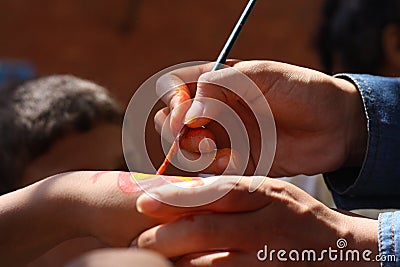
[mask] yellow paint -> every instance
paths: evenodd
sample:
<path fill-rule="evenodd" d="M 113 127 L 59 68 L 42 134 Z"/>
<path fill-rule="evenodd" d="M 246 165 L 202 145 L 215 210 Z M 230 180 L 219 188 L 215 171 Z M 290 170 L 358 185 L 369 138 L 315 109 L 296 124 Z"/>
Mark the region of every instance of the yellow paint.
<path fill-rule="evenodd" d="M 131 173 L 133 177 L 134 178 L 138 180 L 150 178 L 157 176 L 153 174 L 136 173 Z"/>

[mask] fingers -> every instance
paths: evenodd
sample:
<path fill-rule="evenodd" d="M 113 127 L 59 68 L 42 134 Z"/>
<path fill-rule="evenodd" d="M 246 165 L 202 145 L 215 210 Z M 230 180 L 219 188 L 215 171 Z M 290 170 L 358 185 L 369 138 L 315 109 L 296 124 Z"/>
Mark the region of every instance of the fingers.
<path fill-rule="evenodd" d="M 164 103 L 168 105 L 171 115 L 170 125 L 172 132 L 176 135 L 183 124 L 185 115 L 190 106 L 191 95 L 194 95 L 195 87 L 199 76 L 203 73 L 212 70 L 212 64 L 205 64 L 203 65 L 191 66 L 173 71 L 160 77 L 156 84 L 156 89 L 157 95 L 161 96 Z M 179 110 L 174 110 L 178 108 L 179 106 Z"/>
<path fill-rule="evenodd" d="M 195 153 L 184 151 L 182 151 L 182 156 L 178 155 L 179 166 L 180 168 L 190 172 L 197 172 L 205 174 L 224 174 L 224 175 L 240 173 L 243 169 L 242 162 L 241 158 L 238 153 L 228 148 L 214 150 L 209 153 L 201 152 L 203 153 Z M 209 145 L 205 145 L 202 143 L 200 143 L 200 150 L 204 149 L 208 149 Z"/>
<path fill-rule="evenodd" d="M 231 174 L 235 174 L 240 173 L 243 166 L 242 165 L 242 161 L 240 156 L 237 152 L 233 150 L 228 148 L 223 148 L 225 149 L 218 149 L 216 154 L 211 164 L 205 169 L 202 172 L 206 174 L 222 174 L 226 175 Z"/>
<path fill-rule="evenodd" d="M 254 62 L 238 62 L 231 68 L 227 68 L 212 72 L 205 73 L 200 76 L 197 85 L 196 94 L 192 104 L 185 117 L 185 123 L 190 127 L 196 127 L 203 126 L 205 121 L 200 118 L 215 118 L 224 108 L 224 104 L 228 104 L 231 108 L 235 108 L 239 100 L 249 103 L 255 103 L 255 105 L 262 105 L 265 110 L 265 98 L 263 93 L 263 89 L 258 87 L 262 85 L 265 78 L 266 74 L 258 70 L 260 63 Z M 210 99 L 218 101 L 223 105 L 216 105 L 214 101 L 210 101 Z"/>
<path fill-rule="evenodd" d="M 263 192 L 264 189 L 261 186 L 258 191 L 251 193 L 248 190 L 251 183 L 255 179 L 265 179 L 265 183 L 263 184 L 272 183 L 273 185 L 275 181 L 271 179 L 260 177 L 219 176 L 202 179 L 207 186 L 194 187 L 189 190 L 187 188 L 181 188 L 181 187 L 170 189 L 168 187 L 159 187 L 151 191 L 151 193 L 158 196 L 158 199 L 162 200 L 163 203 L 145 194 L 140 196 L 137 201 L 137 209 L 145 215 L 153 217 L 164 218 L 175 218 L 190 213 L 190 214 L 198 213 L 198 212 L 223 212 L 223 213 L 253 211 L 269 204 L 272 201 L 272 198 Z M 224 196 L 206 205 L 193 207 L 189 209 L 184 207 L 172 206 L 164 203 L 190 203 L 190 201 L 206 200 L 213 196 Z"/>
<path fill-rule="evenodd" d="M 228 90 L 219 85 L 219 81 L 225 78 L 230 69 L 223 69 L 216 71 L 212 72 L 208 72 L 201 75 L 198 80 L 196 92 L 193 102 L 186 114 L 185 119 L 185 124 L 192 128 L 197 128 L 206 125 L 211 119 L 215 119 L 217 115 L 221 109 L 221 105 L 215 105 L 219 102 L 211 101 L 214 100 L 218 101 L 222 103 L 227 103 L 230 96 Z"/>
<path fill-rule="evenodd" d="M 168 117 L 169 113 L 169 109 L 170 108 L 166 107 L 157 112 L 154 118 L 155 129 L 163 138 L 171 143 L 173 142 L 176 136 L 173 135 L 170 127 L 164 127 L 165 124 L 169 125 L 170 123 L 170 117 Z M 162 135 L 160 134 L 163 133 Z"/>
<path fill-rule="evenodd" d="M 199 153 L 201 151 L 205 153 L 213 151 L 216 147 L 215 141 L 216 139 L 213 133 L 209 130 L 205 128 L 200 128 L 196 129 L 192 129 L 187 132 L 180 141 L 180 145 L 181 149 L 187 150 L 187 151 Z"/>
<path fill-rule="evenodd" d="M 240 156 L 236 151 L 226 148 L 217 150 L 216 139 L 215 134 L 206 128 L 198 128 L 196 129 L 191 129 L 180 139 L 180 149 L 185 150 L 182 151 L 183 157 L 179 158 L 180 168 L 188 171 L 215 174 L 221 174 L 238 173 L 243 167 L 243 163 Z M 157 131 L 161 133 L 161 125 L 168 124 L 168 108 L 164 108 L 155 114 L 155 123 Z M 172 143 L 175 138 L 166 126 L 163 131 L 163 138 Z M 219 136 L 224 136 L 224 132 L 221 132 L 218 127 L 214 128 Z M 202 168 L 195 166 L 197 165 L 203 166 Z M 220 142 L 227 146 L 225 142 Z M 202 160 L 198 160 L 202 156 Z"/>
<path fill-rule="evenodd" d="M 156 84 L 156 90 L 158 95 L 162 97 L 163 102 L 167 104 L 170 110 L 171 114 L 170 126 L 174 134 L 178 133 L 183 122 L 192 128 L 197 128 L 206 124 L 210 121 L 207 117 L 212 117 L 219 112 L 215 107 L 203 99 L 210 98 L 224 102 L 227 102 L 226 90 L 222 87 L 218 85 L 221 80 L 223 82 L 230 81 L 232 73 L 234 73 L 233 69 L 229 68 L 213 72 L 210 72 L 215 63 L 211 63 L 202 65 L 192 66 L 176 70 L 160 77 Z M 232 66 L 238 63 L 238 60 L 228 60 L 227 65 Z M 191 103 L 191 97 L 195 94 L 195 101 Z"/>
<path fill-rule="evenodd" d="M 269 239 L 270 232 L 266 230 L 269 226 L 269 218 L 260 217 L 266 214 L 259 211 L 254 212 L 223 214 L 204 214 L 188 216 L 174 222 L 155 227 L 146 231 L 139 236 L 138 243 L 138 247 L 154 250 L 168 257 L 174 257 L 191 253 L 203 252 L 220 250 L 239 251 L 253 251 L 262 246 L 262 243 Z M 262 224 L 259 218 L 263 218 Z M 261 225 L 266 228 L 261 229 Z"/>
<path fill-rule="evenodd" d="M 230 142 L 229 137 L 225 131 L 226 130 L 217 123 L 212 122 L 206 128 L 202 128 L 190 129 L 181 139 L 180 148 L 188 151 L 196 153 L 200 152 L 200 148 L 199 145 L 202 144 L 202 152 L 211 152 L 214 148 L 213 141 L 216 146 L 216 136 L 218 136 L 218 147 L 230 147 Z M 176 136 L 177 135 L 173 135 L 169 127 L 162 127 L 170 124 L 169 109 L 168 107 L 162 109 L 157 112 L 154 118 L 155 128 L 158 133 L 166 140 L 171 143 L 175 140 Z M 219 171 L 214 173 L 220 173 Z"/>
<path fill-rule="evenodd" d="M 213 174 L 226 174 L 243 173 L 244 166 L 239 153 L 231 149 L 225 148 L 217 150 L 216 138 L 212 132 L 206 128 L 199 128 L 195 129 L 191 129 L 180 139 L 180 147 L 182 154 L 177 155 L 179 165 L 176 166 L 179 168 L 191 172 L 197 172 Z M 160 125 L 164 124 L 168 124 L 168 108 L 164 108 L 155 114 L 155 123 L 157 131 L 161 132 Z M 172 143 L 175 139 L 168 127 L 165 127 L 162 134 L 163 138 Z M 224 132 L 218 131 L 219 127 L 215 128 L 219 136 L 224 136 Z M 226 146 L 226 145 L 223 139 L 222 143 Z"/>

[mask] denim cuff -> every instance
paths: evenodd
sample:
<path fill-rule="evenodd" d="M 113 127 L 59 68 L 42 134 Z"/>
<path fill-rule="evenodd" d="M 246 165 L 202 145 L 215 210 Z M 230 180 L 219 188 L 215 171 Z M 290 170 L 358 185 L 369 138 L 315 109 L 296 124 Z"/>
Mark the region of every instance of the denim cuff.
<path fill-rule="evenodd" d="M 400 208 L 400 170 L 400 80 L 397 78 L 391 78 L 368 75 L 356 74 L 339 74 L 334 77 L 348 80 L 355 84 L 360 94 L 364 106 L 365 114 L 367 119 L 368 141 L 366 155 L 363 164 L 361 168 L 351 168 L 343 169 L 330 173 L 324 174 L 325 180 L 332 193 L 336 204 L 339 208 L 349 210 L 353 209 L 372 208 L 382 209 L 383 208 Z"/>
<path fill-rule="evenodd" d="M 380 261 L 382 267 L 392 267 L 399 266 L 400 260 L 400 212 L 388 212 L 386 213 L 380 213 L 378 220 L 378 232 L 379 254 Z"/>

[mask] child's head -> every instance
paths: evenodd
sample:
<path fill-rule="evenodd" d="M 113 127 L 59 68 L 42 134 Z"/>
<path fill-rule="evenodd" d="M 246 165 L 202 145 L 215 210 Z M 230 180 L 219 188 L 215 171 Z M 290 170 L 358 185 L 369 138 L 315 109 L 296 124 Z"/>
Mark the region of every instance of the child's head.
<path fill-rule="evenodd" d="M 2 193 L 13 190 L 17 187 L 25 185 L 50 175 L 65 171 L 80 169 L 88 169 L 117 168 L 123 165 L 123 161 L 121 145 L 121 129 L 123 117 L 123 111 L 121 107 L 106 89 L 89 81 L 66 75 L 56 75 L 26 81 L 22 83 L 0 89 L 0 183 Z"/>
<path fill-rule="evenodd" d="M 318 50 L 324 70 L 329 73 L 334 72 L 355 72 L 388 75 L 393 75 L 400 70 L 400 1 L 396 0 L 325 0 L 322 17 L 322 22 L 319 28 L 317 43 Z"/>

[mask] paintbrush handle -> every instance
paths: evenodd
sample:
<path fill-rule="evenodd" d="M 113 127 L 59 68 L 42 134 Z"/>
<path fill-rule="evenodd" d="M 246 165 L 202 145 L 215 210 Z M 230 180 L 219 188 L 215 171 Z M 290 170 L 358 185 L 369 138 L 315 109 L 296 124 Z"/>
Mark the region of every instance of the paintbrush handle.
<path fill-rule="evenodd" d="M 163 162 L 159 168 L 156 173 L 156 175 L 162 175 L 165 171 L 172 159 L 176 154 L 179 148 L 179 144 L 181 139 L 188 131 L 189 130 L 187 126 L 183 126 L 183 127 L 180 132 L 175 139 L 168 152 Z"/>
<path fill-rule="evenodd" d="M 218 57 L 216 63 L 213 68 L 212 71 L 218 70 L 222 68 L 232 48 L 249 16 L 254 6 L 255 6 L 256 0 L 249 0 L 249 1 L 243 12 L 230 35 Z M 170 162 L 177 152 L 179 148 L 179 144 L 180 140 L 185 134 L 188 130 L 188 126 L 184 126 L 179 134 L 174 141 L 164 161 L 161 165 L 157 171 L 156 175 L 162 175 L 165 171 Z"/>
<path fill-rule="evenodd" d="M 217 59 L 216 63 L 211 71 L 215 71 L 221 69 L 226 61 L 227 58 L 240 33 L 250 14 L 252 10 L 256 3 L 256 0 L 249 0 L 249 1 L 242 14 L 235 26 L 231 34 L 225 44 Z"/>

